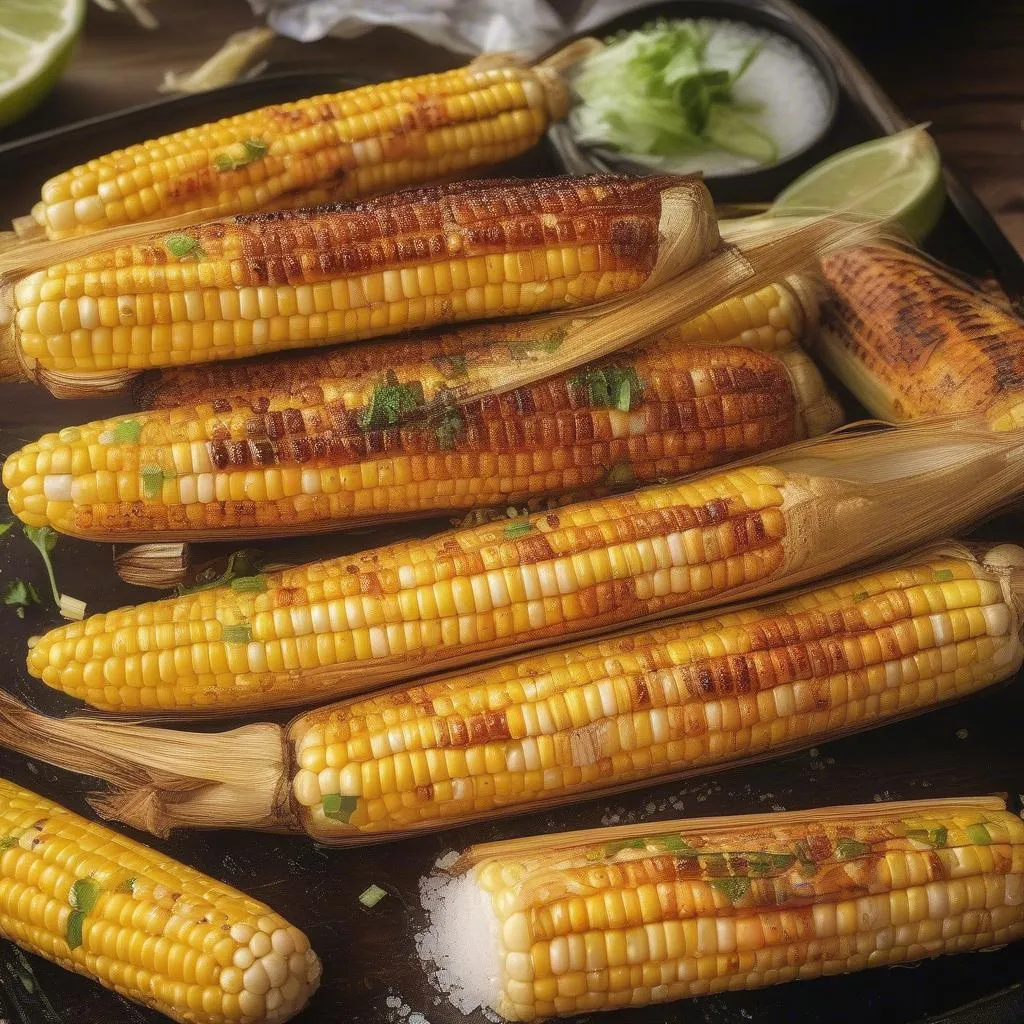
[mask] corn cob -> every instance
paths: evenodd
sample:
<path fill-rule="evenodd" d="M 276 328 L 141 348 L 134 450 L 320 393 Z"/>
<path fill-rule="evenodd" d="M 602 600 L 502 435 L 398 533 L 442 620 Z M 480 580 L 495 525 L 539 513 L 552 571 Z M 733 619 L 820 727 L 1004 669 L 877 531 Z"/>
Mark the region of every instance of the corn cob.
<path fill-rule="evenodd" d="M 438 324 L 580 306 L 652 285 L 694 265 L 718 243 L 708 192 L 699 181 L 668 176 L 634 179 L 612 176 L 474 182 L 402 192 L 357 206 L 332 206 L 207 222 L 172 233 L 143 237 L 129 233 L 124 245 L 102 248 L 103 242 L 76 243 L 84 254 L 25 275 L 12 288 L 7 339 L 28 375 L 95 376 L 112 386 L 126 375 L 153 367 L 199 363 L 390 334 Z"/>
<path fill-rule="evenodd" d="M 968 547 L 948 543 L 881 569 L 820 586 L 786 600 L 610 637 L 329 706 L 300 716 L 285 727 L 262 724 L 226 734 L 181 732 L 71 718 L 51 720 L 0 696 L 0 744 L 106 780 L 116 788 L 93 803 L 103 814 L 163 834 L 174 827 L 242 827 L 306 832 L 319 843 L 348 845 L 409 835 L 535 809 L 713 770 L 719 766 L 785 752 L 923 712 L 1013 676 L 1024 662 L 1024 549 L 1010 545 Z M 183 765 L 168 777 L 167 764 Z"/>
<path fill-rule="evenodd" d="M 109 227 L 199 211 L 215 216 L 333 201 L 349 201 L 419 183 L 448 178 L 505 161 L 535 146 L 550 123 L 563 117 L 568 105 L 567 89 L 553 66 L 525 67 L 512 54 L 490 54 L 463 68 L 270 106 L 132 146 L 87 162 L 47 180 L 32 214 L 36 228 L 51 238 L 64 238 Z"/>
<path fill-rule="evenodd" d="M 948 953 L 982 949 L 1024 937 L 1024 823 L 996 797 L 829 808 L 784 814 L 686 820 L 545 836 L 471 848 L 455 866 L 456 878 L 426 899 L 434 932 L 426 951 L 461 993 L 460 1008 L 488 1007 L 512 1022 L 642 1005 L 909 962 Z"/>
<path fill-rule="evenodd" d="M 28 654 L 29 672 L 47 684 L 108 711 L 202 713 L 302 702 L 372 687 L 620 623 L 754 596 L 814 578 L 960 528 L 1001 504 L 1019 489 L 1020 438 L 951 428 L 878 432 L 864 437 L 818 439 L 759 463 L 570 506 L 551 512 L 391 545 L 69 623 L 42 636 Z"/>
<path fill-rule="evenodd" d="M 466 356 L 425 355 L 424 345 L 376 345 L 333 358 L 363 372 L 332 377 L 308 366 L 284 382 L 286 390 L 262 396 L 244 386 L 210 402 L 101 421 L 47 435 L 8 457 L 2 474 L 10 508 L 25 522 L 96 540 L 194 540 L 306 533 L 395 518 L 450 513 L 580 490 L 600 493 L 630 483 L 682 475 L 827 431 L 841 423 L 841 413 L 807 355 L 796 349 L 774 356 L 740 348 L 703 349 L 662 342 L 503 395 L 423 416 L 421 409 L 442 399 L 453 362 Z"/>
<path fill-rule="evenodd" d="M 335 349 L 286 355 L 259 361 L 228 362 L 211 366 L 168 369 L 148 375 L 137 389 L 138 401 L 144 408 L 161 409 L 200 404 L 226 398 L 233 402 L 248 400 L 255 407 L 282 395 L 303 396 L 311 383 L 353 381 L 369 371 L 378 371 L 383 361 L 378 354 L 388 348 L 387 364 L 398 370 L 401 364 L 410 360 L 428 364 L 420 374 L 434 372 L 440 376 L 437 388 L 459 378 L 464 356 L 469 359 L 498 333 L 493 326 L 484 339 L 474 327 L 464 327 L 422 338 L 369 346 L 351 345 Z M 807 278 L 798 275 L 726 301 L 688 322 L 661 332 L 641 343 L 644 348 L 673 351 L 684 344 L 705 347 L 738 346 L 766 352 L 784 351 L 807 335 L 817 325 L 817 293 Z"/>
<path fill-rule="evenodd" d="M 822 273 L 831 290 L 814 350 L 874 415 L 895 421 L 954 414 L 984 417 L 994 430 L 1009 430 L 1024 425 L 1024 323 L 978 292 L 931 266 L 917 253 L 873 244 L 835 253 L 822 260 Z"/>
<path fill-rule="evenodd" d="M 0 935 L 24 948 L 178 1021 L 190 1024 L 247 1024 L 288 1021 L 303 1008 L 319 982 L 320 964 L 305 935 L 264 904 L 0 778 Z"/>

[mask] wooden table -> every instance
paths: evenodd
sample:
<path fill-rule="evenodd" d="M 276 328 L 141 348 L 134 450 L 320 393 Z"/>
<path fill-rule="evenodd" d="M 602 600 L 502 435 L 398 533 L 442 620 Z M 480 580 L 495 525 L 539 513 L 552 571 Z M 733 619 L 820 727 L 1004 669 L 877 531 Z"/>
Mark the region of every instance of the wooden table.
<path fill-rule="evenodd" d="M 403 1024 L 412 1009 L 432 1024 L 461 1024 L 463 1018 L 441 1002 L 417 965 L 414 934 L 423 924 L 416 881 L 445 851 L 483 840 L 593 825 L 600 820 L 634 820 L 718 813 L 761 812 L 775 808 L 1001 791 L 1018 794 L 1024 774 L 1024 746 L 1020 741 L 1024 696 L 1019 679 L 962 705 L 775 761 L 567 808 L 364 850 L 327 850 L 300 836 L 264 836 L 235 832 L 183 833 L 162 841 L 142 836 L 150 845 L 263 898 L 305 929 L 325 960 L 324 983 L 301 1024 Z M 900 66 L 894 41 L 857 49 L 911 116 L 935 120 L 938 139 L 1024 247 L 1024 211 L 1010 190 L 1021 163 L 1019 118 L 1024 110 L 1024 83 L 1011 81 L 1012 51 L 1003 42 L 1024 32 L 1024 13 L 996 3 L 957 28 L 951 21 L 915 49 L 913 72 Z M 759 1024 L 906 1024 L 985 995 L 1020 978 L 1020 948 L 920 965 L 913 971 L 880 971 L 615 1015 L 624 1024 L 755 1021 Z M 157 0 L 153 7 L 165 27 L 151 36 L 126 19 L 92 11 L 83 46 L 56 93 L 16 132 L 27 133 L 149 99 L 165 68 L 186 69 L 216 48 L 228 32 L 250 23 L 242 1 Z M 0 942 L 0 1022 L 35 1024 L 157 1024 L 162 1019 L 55 967 Z M 276 62 L 344 63 L 343 70 L 378 78 L 449 65 L 457 59 L 395 33 L 381 32 L 354 43 L 329 42 L 305 47 L 280 39 L 271 54 Z M 4 386 L 0 402 L 0 457 L 55 425 L 107 414 L 96 405 L 58 403 L 26 387 Z M 100 609 L 145 599 L 144 593 L 115 582 L 107 546 L 62 540 L 56 554 L 58 573 L 68 590 Z M 30 614 L 24 621 L 5 616 L 0 624 L 0 678 L 4 687 L 45 711 L 62 712 L 70 705 L 25 676 L 23 656 L 28 636 L 56 623 Z M 0 773 L 89 814 L 84 796 L 96 783 L 0 751 Z M 40 569 L 36 553 L 13 530 L 3 546 L 3 573 L 36 579 Z M 390 895 L 371 911 L 359 906 L 357 895 L 372 883 L 386 887 Z M 339 553 L 366 546 L 367 537 L 343 535 L 319 541 Z M 1020 519 L 990 527 L 988 536 L 1020 538 Z M 962 48 L 969 29 L 987 46 L 974 56 Z M 301 544 L 276 549 L 285 560 L 301 559 Z M 980 110 L 989 116 L 984 132 L 971 127 Z M 413 527 L 421 536 L 439 527 L 437 521 Z M 1001 5 L 1005 23 L 990 14 Z M 837 23 L 857 15 L 829 15 Z"/>

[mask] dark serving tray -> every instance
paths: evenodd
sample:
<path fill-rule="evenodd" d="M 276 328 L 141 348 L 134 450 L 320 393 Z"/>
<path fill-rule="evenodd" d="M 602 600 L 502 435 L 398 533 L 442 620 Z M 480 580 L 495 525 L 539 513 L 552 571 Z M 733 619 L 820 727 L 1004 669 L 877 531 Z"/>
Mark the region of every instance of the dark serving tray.
<path fill-rule="evenodd" d="M 1019 679 L 958 706 L 786 758 L 570 807 L 395 843 L 343 851 L 320 847 L 303 837 L 224 832 L 182 833 L 163 841 L 141 834 L 142 841 L 265 900 L 306 931 L 325 964 L 322 987 L 300 1020 L 303 1024 L 400 1024 L 417 1011 L 431 1024 L 483 1023 L 481 1014 L 464 1019 L 431 988 L 417 961 L 414 936 L 424 923 L 418 896 L 419 880 L 445 852 L 480 841 L 618 822 L 892 799 L 1019 792 L 1024 776 L 1020 723 L 1024 718 L 1024 690 Z M 1021 947 L 928 961 L 913 968 L 876 971 L 585 1018 L 614 1024 L 753 1021 L 768 1024 L 816 1024 L 822 1022 L 917 1024 L 926 1020 L 1005 1022 L 1022 1019 Z M 349 87 L 352 80 L 328 70 L 271 75 L 196 96 L 159 102 L 0 147 L 0 219 L 28 213 L 42 178 L 80 160 L 145 138 L 261 105 Z M 155 1024 L 164 1019 L 7 943 L 0 943 L 0 1020 L 20 1024 Z M 995 277 L 1013 301 L 1024 303 L 1024 263 L 971 193 L 949 173 L 950 202 L 928 248 L 970 274 Z M 906 126 L 906 121 L 844 49 L 818 24 L 783 0 L 760 0 L 757 5 L 794 19 L 835 67 L 841 86 L 840 113 L 826 144 L 830 151 Z M 0 385 L 0 458 L 44 431 L 129 409 L 127 400 L 62 403 L 29 386 Z M 61 588 L 101 610 L 148 599 L 154 594 L 121 583 L 112 571 L 110 547 L 61 538 L 55 556 Z M 48 713 L 65 713 L 72 703 L 28 678 L 23 663 L 27 638 L 57 624 L 50 611 L 30 611 L 23 622 L 0 606 L 0 669 L 6 689 Z M 0 773 L 90 816 L 83 795 L 96 786 L 88 780 L 0 750 Z M 278 544 L 273 550 L 283 558 L 350 551 L 405 535 L 426 535 L 442 525 L 436 521 Z M 0 540 L 0 579 L 25 575 L 43 588 L 42 567 L 34 551 L 15 529 Z M 552 156 L 542 148 L 515 163 L 521 174 L 558 172 Z M 986 537 L 1020 538 L 1021 519 L 1003 518 L 980 531 Z M 682 5 L 659 4 L 615 21 L 615 28 L 681 10 Z M 373 882 L 389 893 L 372 911 L 362 908 L 356 897 Z M 748 201 L 769 201 L 769 193 L 744 195 Z"/>

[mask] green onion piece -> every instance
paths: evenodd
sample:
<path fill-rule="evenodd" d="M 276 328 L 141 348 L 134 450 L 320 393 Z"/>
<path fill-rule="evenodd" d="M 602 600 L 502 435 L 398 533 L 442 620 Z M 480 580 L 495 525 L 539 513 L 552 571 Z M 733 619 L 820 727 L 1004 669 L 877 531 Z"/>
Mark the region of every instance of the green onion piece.
<path fill-rule="evenodd" d="M 139 443 L 142 427 L 138 420 L 132 419 L 119 422 L 113 429 L 113 442 L 119 444 L 125 444 L 134 445 Z"/>
<path fill-rule="evenodd" d="M 368 908 L 374 908 L 387 894 L 386 890 L 375 884 L 372 884 L 360 894 L 358 898 L 361 905 Z"/>
<path fill-rule="evenodd" d="M 980 845 L 989 845 L 992 841 L 992 836 L 985 824 L 980 823 L 968 825 L 965 830 L 970 842 Z"/>
<path fill-rule="evenodd" d="M 648 841 L 649 844 L 655 844 L 664 848 L 667 852 L 688 857 L 696 857 L 698 852 L 675 833 L 670 833 L 665 835 L 655 837 Z"/>
<path fill-rule="evenodd" d="M 841 837 L 838 841 L 836 847 L 836 856 L 842 860 L 846 860 L 867 855 L 871 852 L 871 846 L 867 844 L 848 837 Z"/>
<path fill-rule="evenodd" d="M 749 874 L 753 877 L 767 877 L 778 871 L 782 871 L 792 866 L 797 859 L 795 854 L 782 854 L 759 852 L 742 853 L 747 862 Z"/>
<path fill-rule="evenodd" d="M 262 574 L 249 576 L 241 576 L 234 579 L 230 582 L 230 589 L 241 592 L 261 592 L 267 590 L 267 577 Z"/>
<path fill-rule="evenodd" d="M 203 255 L 199 239 L 187 234 L 180 233 L 167 236 L 164 241 L 165 246 L 172 255 L 179 259 L 199 258 Z"/>
<path fill-rule="evenodd" d="M 69 904 L 73 910 L 77 910 L 86 915 L 94 908 L 100 893 L 99 886 L 92 878 L 77 879 L 73 884 L 69 894 Z"/>
<path fill-rule="evenodd" d="M 148 465 L 141 468 L 141 473 L 143 488 L 143 492 L 146 498 L 152 499 L 158 497 L 161 493 L 164 480 L 164 473 L 161 467 L 154 465 Z"/>
<path fill-rule="evenodd" d="M 245 139 L 244 146 L 248 156 L 248 162 L 259 159 L 266 155 L 269 149 L 268 143 L 263 140 L 256 138 Z"/>
<path fill-rule="evenodd" d="M 532 531 L 533 527 L 529 521 L 513 521 L 505 524 L 504 529 L 504 534 L 507 539 L 517 539 L 526 536 Z"/>
<path fill-rule="evenodd" d="M 70 950 L 74 950 L 81 946 L 83 941 L 83 926 L 86 914 L 79 910 L 72 910 L 68 916 L 66 928 L 66 940 Z"/>
<path fill-rule="evenodd" d="M 251 626 L 247 623 L 238 623 L 240 624 L 225 625 L 222 629 L 222 639 L 228 643 L 249 643 L 252 639 Z"/>
<path fill-rule="evenodd" d="M 327 817 L 341 821 L 347 824 L 358 803 L 358 798 L 350 795 L 332 794 L 322 796 L 322 810 Z"/>
<path fill-rule="evenodd" d="M 616 840 L 605 844 L 603 848 L 603 856 L 608 857 L 613 856 L 620 851 L 626 849 L 645 849 L 647 844 L 645 839 L 638 838 Z"/>
<path fill-rule="evenodd" d="M 232 170 L 236 167 L 236 162 L 234 158 L 227 154 L 218 154 L 214 159 L 214 164 L 217 170 L 221 172 L 227 172 Z"/>
<path fill-rule="evenodd" d="M 62 617 L 71 621 L 79 621 L 84 620 L 87 603 L 84 601 L 65 594 L 61 594 L 58 609 Z"/>
<path fill-rule="evenodd" d="M 751 878 L 743 876 L 731 876 L 712 879 L 710 884 L 725 895 L 731 903 L 736 904 L 747 894 L 751 886 Z"/>
<path fill-rule="evenodd" d="M 934 573 L 934 578 L 936 582 L 942 582 L 954 580 L 954 575 L 952 571 L 947 569 L 939 570 Z"/>

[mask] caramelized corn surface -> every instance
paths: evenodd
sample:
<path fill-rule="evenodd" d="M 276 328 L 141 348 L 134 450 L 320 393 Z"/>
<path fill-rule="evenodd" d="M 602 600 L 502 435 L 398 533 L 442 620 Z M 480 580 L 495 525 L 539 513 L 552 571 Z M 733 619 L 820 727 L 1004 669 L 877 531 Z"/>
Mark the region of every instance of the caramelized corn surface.
<path fill-rule="evenodd" d="M 304 934 L 262 903 L 6 781 L 0 779 L 0 935 L 27 950 L 92 979 L 122 995 L 186 1024 L 249 1024 L 254 1021 L 285 1022 L 301 1010 L 318 984 L 321 967 Z"/>
<path fill-rule="evenodd" d="M 13 289 L 13 318 L 19 354 L 27 368 L 89 374 L 212 361 L 390 334 L 460 320 L 524 314 L 593 302 L 643 286 L 658 259 L 662 191 L 673 186 L 700 191 L 701 185 L 667 176 L 634 179 L 606 176 L 477 182 L 403 192 L 356 206 L 337 205 L 208 222 L 44 268 L 20 280 Z"/>
<path fill-rule="evenodd" d="M 171 709 L 186 713 L 297 702 L 374 686 L 513 647 L 670 611 L 772 576 L 786 564 L 787 519 L 781 509 L 787 477 L 776 468 L 752 466 L 567 507 L 558 511 L 402 543 L 250 579 L 242 586 L 224 587 L 93 616 L 48 632 L 28 652 L 30 674 L 98 707 L 132 711 Z"/>
<path fill-rule="evenodd" d="M 509 159 L 536 145 L 550 121 L 564 112 L 564 87 L 547 72 L 518 66 L 514 58 L 495 60 L 491 54 L 490 67 L 477 62 L 467 67 L 266 107 L 135 145 L 88 162 L 47 180 L 32 215 L 52 239 L 191 211 L 208 210 L 211 215 L 253 212 L 267 207 L 356 199 L 426 181 L 452 176 Z"/>
<path fill-rule="evenodd" d="M 493 1007 L 506 1020 L 523 1021 L 654 1003 L 914 961 L 944 953 L 981 949 L 1024 937 L 1024 822 L 1007 811 L 950 801 L 890 812 L 883 806 L 832 816 L 827 809 L 775 827 L 766 816 L 751 825 L 672 822 L 660 836 L 617 829 L 602 843 L 600 830 L 582 834 L 582 845 L 552 850 L 504 854 L 496 843 L 473 871 L 497 918 L 501 991 Z"/>
<path fill-rule="evenodd" d="M 833 296 L 824 306 L 820 353 L 874 414 L 900 421 L 953 414 L 985 415 L 993 429 L 1010 430 L 1024 425 L 1024 323 L 979 294 L 937 273 L 913 253 L 880 246 L 867 246 L 836 253 L 822 260 L 822 272 Z"/>
<path fill-rule="evenodd" d="M 595 641 L 312 711 L 294 720 L 289 730 L 295 770 L 291 788 L 305 829 L 319 841 L 345 843 L 366 835 L 388 835 L 544 806 L 588 793 L 655 780 L 765 753 L 874 724 L 969 694 L 1017 672 L 1023 660 L 1020 601 L 997 571 L 965 551 L 961 557 L 937 556 L 861 576 L 778 603 Z"/>
<path fill-rule="evenodd" d="M 672 478 L 817 434 L 839 424 L 838 412 L 810 359 L 796 349 L 778 357 L 741 348 L 701 348 L 664 340 L 509 393 L 460 406 L 444 403 L 451 375 L 463 369 L 459 355 L 438 352 L 423 360 L 422 346 L 400 343 L 357 346 L 345 356 L 312 357 L 321 373 L 294 357 L 276 389 L 244 386 L 245 373 L 209 402 L 117 418 L 49 434 L 10 456 L 2 474 L 10 507 L 24 522 L 94 539 L 187 539 L 216 532 L 233 538 L 338 528 L 347 524 L 500 505 L 580 490 L 597 494 L 635 482 Z M 329 366 L 342 361 L 352 372 L 331 376 Z"/>

